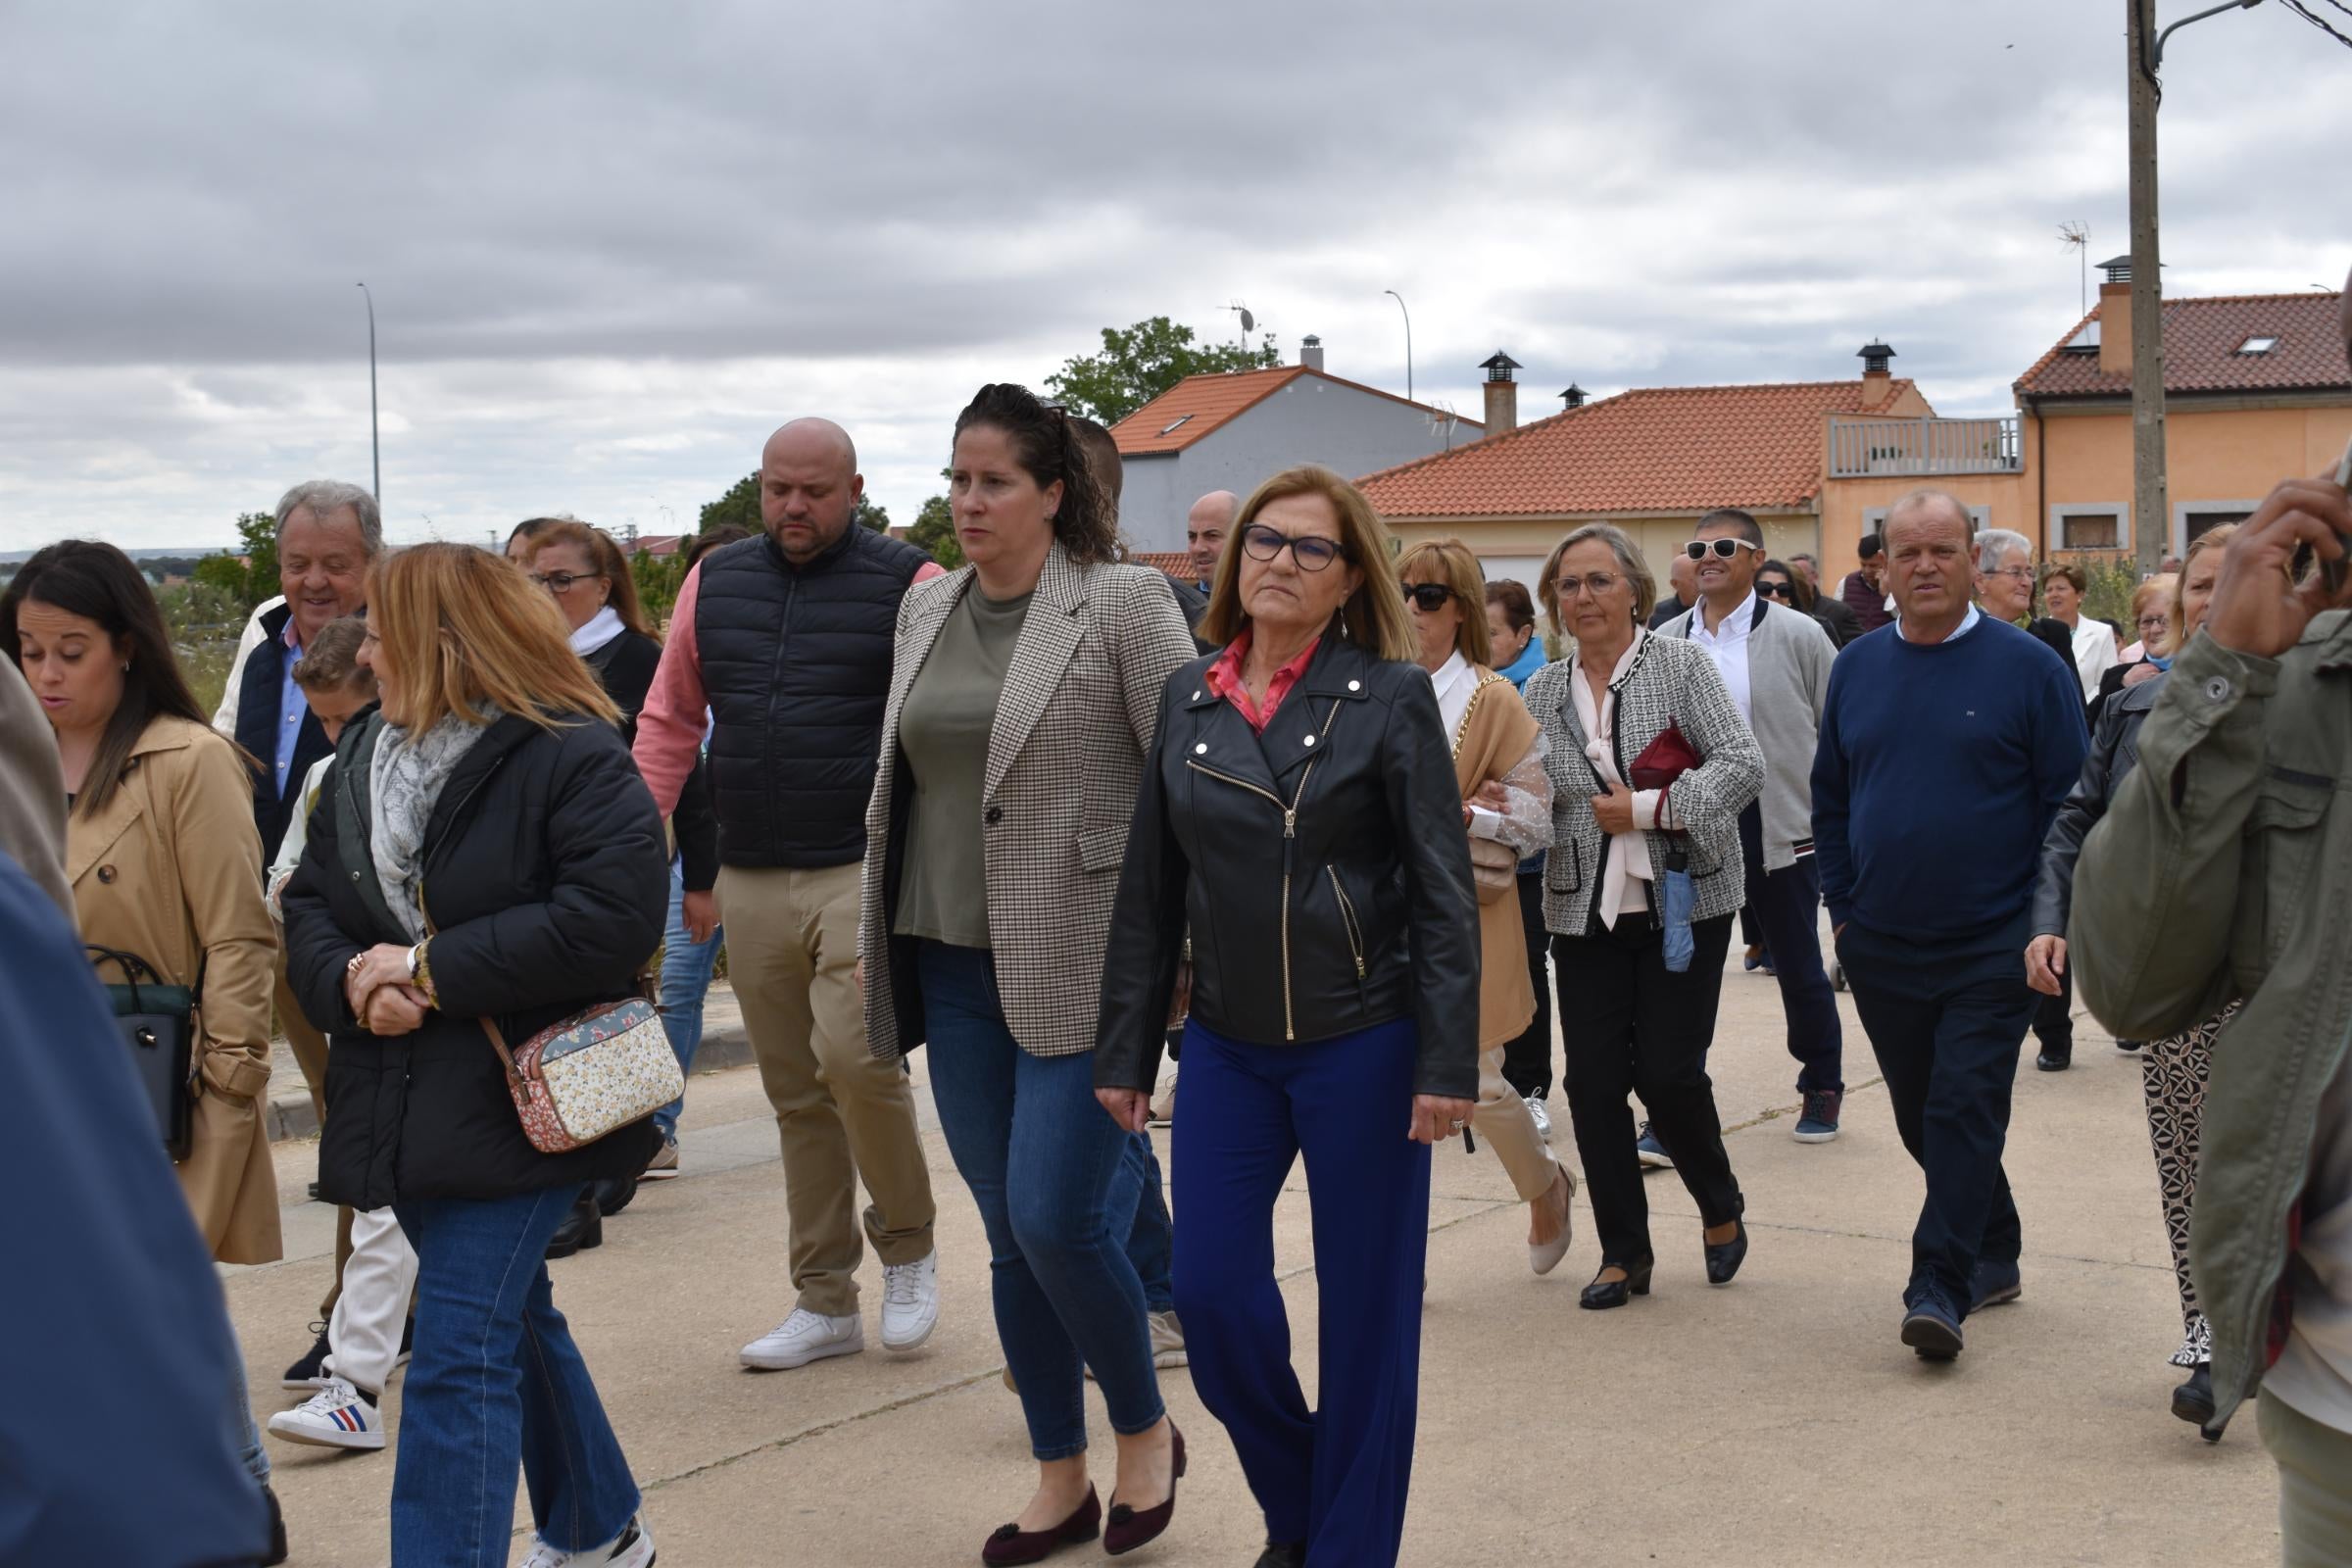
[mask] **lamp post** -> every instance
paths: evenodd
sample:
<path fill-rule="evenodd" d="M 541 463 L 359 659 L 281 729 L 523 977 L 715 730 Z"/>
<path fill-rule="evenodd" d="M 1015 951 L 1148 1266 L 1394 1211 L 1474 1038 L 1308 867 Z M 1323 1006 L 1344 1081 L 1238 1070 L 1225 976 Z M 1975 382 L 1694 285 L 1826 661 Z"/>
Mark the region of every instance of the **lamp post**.
<path fill-rule="evenodd" d="M 2136 563 L 2142 578 L 2155 574 L 2169 549 L 2171 532 L 2167 491 L 2157 173 L 2157 113 L 2162 89 L 2157 75 L 2165 43 L 2179 28 L 2227 11 L 2251 8 L 2261 0 L 2229 0 L 2155 31 L 2155 0 L 2127 0 L 2128 24 L 2132 383 L 2134 470 L 2133 527 Z"/>
<path fill-rule="evenodd" d="M 1409 313 L 1401 296 L 1394 289 L 1384 290 L 1384 294 L 1396 300 L 1403 315 L 1407 368 L 1407 401 L 1412 401 L 1412 356 Z"/>
<path fill-rule="evenodd" d="M 382 504 L 380 473 L 380 440 L 377 408 L 375 324 L 373 316 L 371 293 L 363 279 L 356 285 L 362 289 L 367 302 L 369 343 L 370 420 L 373 492 L 380 516 Z"/>

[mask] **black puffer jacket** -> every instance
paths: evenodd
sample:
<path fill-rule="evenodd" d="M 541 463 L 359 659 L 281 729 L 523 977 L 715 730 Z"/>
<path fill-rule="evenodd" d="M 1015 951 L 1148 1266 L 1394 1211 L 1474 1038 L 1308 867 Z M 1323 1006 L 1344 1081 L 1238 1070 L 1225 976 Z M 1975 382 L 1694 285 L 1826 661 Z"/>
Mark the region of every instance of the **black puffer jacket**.
<path fill-rule="evenodd" d="M 2032 935 L 2067 935 L 2074 872 L 2084 842 L 2138 760 L 2137 735 L 2170 675 L 2161 674 L 2132 687 L 2123 687 L 2102 706 L 2082 774 L 2053 820 L 2041 853 L 2040 870 L 2032 906 Z"/>
<path fill-rule="evenodd" d="M 596 720 L 566 722 L 552 732 L 512 714 L 498 720 L 463 759 L 442 790 L 427 828 L 422 900 L 436 926 L 428 957 L 440 1005 L 414 1034 L 380 1039 L 359 1027 L 344 1000 L 343 968 L 353 954 L 381 942 L 408 943 L 383 899 L 370 861 L 368 778 L 383 720 L 373 714 L 348 727 L 310 825 L 305 858 L 283 894 L 289 979 L 306 1015 L 330 1038 L 319 1186 L 327 1200 L 371 1209 L 400 1199 L 496 1197 L 641 1172 L 655 1148 L 650 1119 L 561 1156 L 540 1154 L 527 1141 L 508 1091 L 504 1069 L 478 1019 L 494 1014 L 511 1046 L 581 1008 L 634 995 L 633 976 L 661 942 L 668 894 L 663 835 L 650 796 L 615 729 Z"/>
<path fill-rule="evenodd" d="M 1418 665 L 1379 660 L 1338 634 L 1328 634 L 1262 737 L 1206 684 L 1215 655 L 1183 665 L 1169 681 L 1136 807 L 1108 939 L 1098 1034 L 1097 1086 L 1150 1089 L 1154 1083 L 1178 958 L 1189 923 L 1194 966 L 1191 1013 L 1229 1038 L 1269 1045 L 1324 1040 L 1406 1016 L 1420 1027 L 1415 1092 L 1475 1099 L 1482 942 L 1458 787 L 1430 678 Z"/>
<path fill-rule="evenodd" d="M 687 892 L 709 891 L 714 886 L 718 867 L 718 831 L 710 794 L 708 760 L 698 753 L 681 792 L 671 820 L 681 863 L 682 885 Z M 622 712 L 621 731 L 624 743 L 633 747 L 639 717 L 659 666 L 662 646 L 651 637 L 626 629 L 584 659 Z"/>

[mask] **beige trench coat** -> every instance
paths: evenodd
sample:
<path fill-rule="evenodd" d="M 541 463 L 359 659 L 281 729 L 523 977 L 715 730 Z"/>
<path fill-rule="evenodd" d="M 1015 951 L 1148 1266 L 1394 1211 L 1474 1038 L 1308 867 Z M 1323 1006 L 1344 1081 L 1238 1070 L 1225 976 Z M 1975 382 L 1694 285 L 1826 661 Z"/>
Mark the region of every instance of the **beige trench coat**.
<path fill-rule="evenodd" d="M 94 817 L 76 811 L 69 818 L 67 864 L 84 941 L 136 954 L 157 968 L 166 984 L 192 985 L 203 967 L 191 1152 L 177 1170 L 200 1231 L 217 1261 L 262 1263 L 283 1255 L 275 1181 L 262 1103 L 269 1076 L 276 936 L 264 899 L 260 846 L 253 818 L 251 776 L 230 744 L 202 724 L 164 716 L 151 721 L 136 743 L 120 790 Z M 101 979 L 120 980 L 110 964 Z"/>

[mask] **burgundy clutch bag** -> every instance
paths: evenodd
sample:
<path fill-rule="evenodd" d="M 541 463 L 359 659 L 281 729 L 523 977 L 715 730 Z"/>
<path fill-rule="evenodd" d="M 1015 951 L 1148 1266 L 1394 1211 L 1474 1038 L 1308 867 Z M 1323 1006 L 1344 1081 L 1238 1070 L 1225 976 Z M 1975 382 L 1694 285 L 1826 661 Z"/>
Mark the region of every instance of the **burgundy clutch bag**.
<path fill-rule="evenodd" d="M 1702 760 L 1675 721 L 1670 722 L 1628 765 L 1628 781 L 1636 790 L 1665 790 L 1685 772 L 1701 765 Z"/>

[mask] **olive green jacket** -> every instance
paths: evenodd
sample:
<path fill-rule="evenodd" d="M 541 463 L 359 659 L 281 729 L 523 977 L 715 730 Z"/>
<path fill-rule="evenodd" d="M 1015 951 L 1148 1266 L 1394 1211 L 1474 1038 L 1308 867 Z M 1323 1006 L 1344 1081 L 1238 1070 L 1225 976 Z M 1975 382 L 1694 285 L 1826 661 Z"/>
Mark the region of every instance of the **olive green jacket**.
<path fill-rule="evenodd" d="M 2077 875 L 2069 949 L 2082 994 L 2093 1013 L 2121 1038 L 2156 1038 L 2186 1031 L 2241 997 L 2246 1004 L 2216 1039 L 2205 1101 L 2191 1232 L 2191 1269 L 2214 1335 L 2213 1386 L 2219 1421 L 2255 1391 L 2272 1357 L 2294 1208 L 2308 1181 L 2319 1104 L 2352 1039 L 2352 809 L 2338 808 L 2352 781 L 2352 616 L 2334 611 L 2315 618 L 2297 646 L 2277 661 L 2238 655 L 2200 635 L 2182 652 L 2139 736 L 2140 761 L 2085 843 Z"/>

